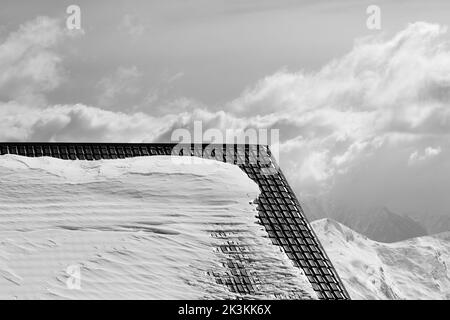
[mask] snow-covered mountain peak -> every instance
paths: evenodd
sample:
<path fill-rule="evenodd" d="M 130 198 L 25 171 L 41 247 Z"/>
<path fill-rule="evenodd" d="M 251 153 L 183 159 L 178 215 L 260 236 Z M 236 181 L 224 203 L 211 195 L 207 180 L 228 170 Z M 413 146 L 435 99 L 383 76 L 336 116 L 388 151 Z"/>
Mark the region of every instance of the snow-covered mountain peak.
<path fill-rule="evenodd" d="M 381 243 L 372 240 L 331 219 L 322 219 L 312 223 L 313 228 L 337 270 L 352 298 L 357 299 L 450 299 L 450 231 L 436 235 L 420 237 L 393 243 Z"/>

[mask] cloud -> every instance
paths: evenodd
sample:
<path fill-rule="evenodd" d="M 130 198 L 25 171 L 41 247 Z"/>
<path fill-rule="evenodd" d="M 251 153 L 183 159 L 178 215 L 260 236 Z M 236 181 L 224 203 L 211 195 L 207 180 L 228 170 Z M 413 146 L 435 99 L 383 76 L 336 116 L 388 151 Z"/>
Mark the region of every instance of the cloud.
<path fill-rule="evenodd" d="M 198 107 L 200 103 L 194 102 L 194 99 L 183 97 L 176 98 L 172 100 L 167 100 L 170 90 L 172 90 L 176 82 L 184 76 L 183 72 L 172 74 L 165 71 L 161 74 L 161 78 L 159 82 L 155 82 L 150 88 L 145 88 L 144 84 L 144 74 L 135 66 L 119 66 L 113 73 L 102 78 L 97 84 L 98 95 L 97 102 L 98 106 L 109 110 L 132 111 L 141 110 L 154 114 L 163 115 L 169 112 L 175 113 L 189 109 L 194 105 Z"/>
<path fill-rule="evenodd" d="M 9 102 L 11 103 L 0 103 L 0 117 L 3 121 L 0 130 L 0 141 L 83 141 L 90 142 L 101 141 L 112 142 L 116 141 L 133 142 L 151 142 L 163 132 L 166 132 L 177 116 L 171 115 L 155 118 L 143 113 L 128 114 L 104 110 L 79 104 L 71 105 L 56 105 L 40 109 Z"/>
<path fill-rule="evenodd" d="M 262 119 L 270 120 L 268 126 L 281 130 L 280 162 L 301 195 L 334 195 L 336 201 L 363 203 L 387 204 L 404 210 L 424 210 L 426 202 L 429 209 L 444 210 L 444 204 L 449 205 L 448 201 L 433 195 L 426 186 L 432 183 L 442 190 L 449 187 L 449 179 L 440 177 L 448 168 L 448 155 L 447 148 L 450 136 L 450 47 L 445 38 L 447 27 L 421 22 L 409 25 L 390 39 L 385 36 L 369 37 L 357 40 L 352 50 L 344 56 L 331 61 L 316 72 L 289 72 L 282 70 L 259 81 L 256 85 L 245 90 L 242 95 L 226 106 L 238 116 L 252 118 L 257 114 Z M 404 166 L 418 161 L 422 163 L 421 167 Z M 423 163 L 430 158 L 436 159 L 432 164 Z M 439 144 L 439 148 L 428 147 Z"/>
<path fill-rule="evenodd" d="M 64 74 L 61 65 L 62 59 L 53 49 L 68 36 L 61 26 L 58 20 L 45 17 L 39 17 L 20 26 L 19 30 L 10 34 L 0 46 L 0 98 L 5 99 L 12 99 L 37 103 L 37 101 L 43 99 L 43 93 L 48 92 L 56 88 L 64 80 Z"/>
<path fill-rule="evenodd" d="M 450 134 L 450 48 L 444 37 L 447 28 L 422 22 L 411 24 L 391 38 L 379 36 L 357 40 L 349 53 L 328 63 L 315 72 L 290 72 L 282 70 L 261 80 L 217 111 L 191 98 L 182 97 L 169 101 L 161 101 L 162 90 L 143 91 L 139 84 L 142 74 L 136 67 L 120 67 L 112 74 L 102 79 L 98 84 L 99 106 L 77 104 L 37 106 L 22 97 L 43 96 L 57 87 L 64 78 L 56 48 L 64 37 L 54 21 L 45 17 L 23 25 L 17 32 L 9 35 L 0 47 L 0 140 L 43 141 L 129 141 L 136 142 L 169 141 L 174 130 L 180 128 L 192 130 L 194 121 L 201 119 L 204 131 L 211 128 L 223 131 L 229 129 L 237 134 L 249 128 L 280 129 L 280 164 L 300 196 L 325 196 L 341 202 L 374 205 L 385 205 L 405 211 L 429 210 L 442 212 L 450 206 L 450 201 L 445 192 L 450 185 L 450 153 L 448 149 Z M 138 96 L 141 101 L 146 97 L 149 108 L 141 105 L 136 113 L 129 103 L 131 96 Z M 172 83 L 181 77 L 182 73 L 166 78 L 167 82 Z M 39 66 L 32 70 L 24 66 Z"/>
<path fill-rule="evenodd" d="M 417 150 L 412 153 L 409 158 L 409 164 L 412 165 L 433 158 L 437 156 L 442 152 L 442 148 L 440 147 L 435 148 L 431 147 L 427 147 L 424 151 L 425 152 L 421 153 Z"/>
<path fill-rule="evenodd" d="M 184 77 L 184 73 L 183 72 L 179 72 L 172 75 L 166 75 L 165 79 L 164 80 L 165 83 L 169 84 L 173 83 L 177 81 L 183 77 Z"/>
<path fill-rule="evenodd" d="M 98 102 L 99 106 L 109 108 L 114 107 L 120 107 L 121 102 L 124 102 L 123 98 L 127 99 L 136 95 L 140 92 L 140 80 L 142 76 L 141 72 L 139 72 L 136 66 L 127 67 L 121 66 L 111 75 L 103 78 L 98 82 L 97 87 L 100 92 L 98 98 Z"/>
<path fill-rule="evenodd" d="M 136 39 L 140 37 L 144 34 L 146 28 L 145 27 L 140 21 L 138 17 L 135 15 L 131 14 L 127 14 L 125 15 L 124 15 L 118 27 L 119 32 L 121 32 L 131 37 L 133 38 L 131 39 Z"/>

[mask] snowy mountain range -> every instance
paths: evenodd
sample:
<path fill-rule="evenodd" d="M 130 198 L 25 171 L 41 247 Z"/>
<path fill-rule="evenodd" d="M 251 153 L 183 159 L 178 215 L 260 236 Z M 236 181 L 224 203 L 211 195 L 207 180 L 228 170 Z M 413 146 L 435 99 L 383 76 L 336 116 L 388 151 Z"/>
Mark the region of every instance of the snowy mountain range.
<path fill-rule="evenodd" d="M 393 243 L 382 243 L 374 241 L 331 219 L 322 219 L 312 222 L 312 226 L 337 270 L 352 299 L 450 299 L 450 232 L 441 233 L 436 235 L 420 237 Z"/>
<path fill-rule="evenodd" d="M 427 235 L 428 233 L 425 227 L 408 216 L 404 216 L 396 213 L 385 207 L 373 207 L 361 214 L 359 211 L 345 211 L 337 212 L 334 218 L 336 220 L 373 240 L 385 243 L 390 243 Z"/>
<path fill-rule="evenodd" d="M 303 200 L 302 205 L 306 215 L 310 221 L 326 218 L 330 218 L 339 222 L 364 235 L 373 240 L 386 243 L 390 243 L 423 236 L 430 234 L 425 226 L 414 218 L 396 213 L 384 206 L 373 207 L 369 208 L 355 208 L 333 205 L 331 201 L 328 202 L 322 199 L 311 198 L 307 198 Z M 450 229 L 439 229 L 439 232 L 446 231 L 450 231 Z"/>
<path fill-rule="evenodd" d="M 412 213 L 407 215 L 422 225 L 426 228 L 429 234 L 434 234 L 443 232 L 450 231 L 450 214 L 442 214 L 426 213 L 424 214 Z"/>

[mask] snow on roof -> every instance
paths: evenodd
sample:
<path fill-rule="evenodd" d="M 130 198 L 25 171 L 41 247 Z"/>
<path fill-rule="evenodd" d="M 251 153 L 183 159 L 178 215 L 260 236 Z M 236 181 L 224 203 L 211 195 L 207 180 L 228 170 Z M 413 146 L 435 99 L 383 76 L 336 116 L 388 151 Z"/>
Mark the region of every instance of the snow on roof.
<path fill-rule="evenodd" d="M 0 299 L 25 298 L 166 299 L 235 298 L 317 298 L 308 279 L 277 246 L 272 245 L 263 226 L 257 224 L 255 199 L 260 195 L 259 187 L 237 166 L 212 160 L 198 159 L 193 162 L 181 157 L 162 156 L 92 161 L 67 161 L 48 157 L 32 158 L 4 154 L 0 159 L 0 239 Z M 229 263 L 238 265 L 243 274 L 245 290 L 234 292 L 228 290 L 227 283 L 237 280 L 228 267 Z"/>

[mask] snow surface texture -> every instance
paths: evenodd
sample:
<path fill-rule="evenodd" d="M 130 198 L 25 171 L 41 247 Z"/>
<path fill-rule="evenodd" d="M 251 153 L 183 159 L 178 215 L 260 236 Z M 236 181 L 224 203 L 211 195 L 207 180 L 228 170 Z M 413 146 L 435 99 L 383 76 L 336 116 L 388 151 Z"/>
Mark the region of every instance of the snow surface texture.
<path fill-rule="evenodd" d="M 233 242 L 252 262 L 245 265 L 246 270 L 257 283 L 255 293 L 247 298 L 316 297 L 307 279 L 268 238 L 262 226 L 256 224 L 256 209 L 253 203 L 259 193 L 259 187 L 236 166 L 211 160 L 197 159 L 192 163 L 191 158 L 159 157 L 142 157 L 122 160 L 70 161 L 51 158 L 30 158 L 8 155 L 0 157 L 0 299 L 7 299 L 79 299 L 172 299 L 239 298 L 238 294 L 231 293 L 226 286 L 217 284 L 213 274 L 226 274 L 226 254 L 216 249 L 228 241 Z M 212 235 L 226 235 L 226 239 Z"/>
<path fill-rule="evenodd" d="M 352 299 L 450 299 L 450 232 L 443 233 L 432 236 L 426 236 L 389 244 L 373 241 L 362 235 L 337 222 L 329 219 L 313 221 L 312 226 L 334 265 Z"/>

